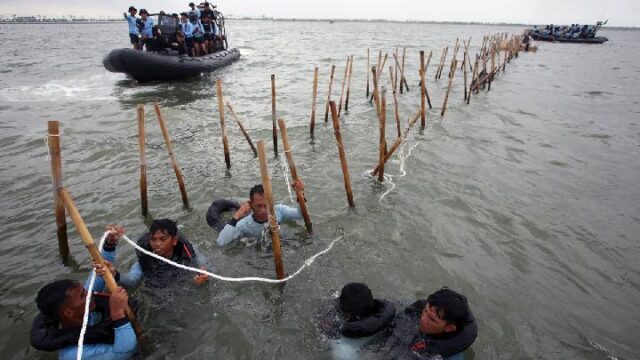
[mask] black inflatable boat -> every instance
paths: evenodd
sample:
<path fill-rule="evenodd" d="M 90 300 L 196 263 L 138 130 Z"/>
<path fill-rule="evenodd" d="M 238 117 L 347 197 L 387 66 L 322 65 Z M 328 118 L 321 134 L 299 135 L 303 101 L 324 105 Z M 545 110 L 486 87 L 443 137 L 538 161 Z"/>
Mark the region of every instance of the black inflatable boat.
<path fill-rule="evenodd" d="M 601 44 L 609 40 L 607 37 L 580 38 L 556 37 L 549 35 L 535 33 L 531 33 L 531 37 L 533 40 L 540 41 L 571 43 L 576 43 L 597 44 Z"/>
<path fill-rule="evenodd" d="M 222 50 L 205 56 L 197 57 L 190 57 L 186 55 L 179 56 L 168 53 L 158 53 L 125 48 L 113 50 L 104 57 L 103 64 L 106 69 L 112 72 L 120 72 L 125 73 L 142 82 L 156 80 L 165 80 L 182 79 L 188 77 L 195 76 L 205 72 L 210 72 L 227 65 L 228 65 L 240 58 L 240 53 L 238 49 Z"/>

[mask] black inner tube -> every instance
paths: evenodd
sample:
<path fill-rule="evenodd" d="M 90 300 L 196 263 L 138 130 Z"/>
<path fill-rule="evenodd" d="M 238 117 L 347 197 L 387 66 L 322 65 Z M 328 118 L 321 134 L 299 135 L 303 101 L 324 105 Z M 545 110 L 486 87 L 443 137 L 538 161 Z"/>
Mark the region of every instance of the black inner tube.
<path fill-rule="evenodd" d="M 220 222 L 220 218 L 222 213 L 228 211 L 235 211 L 240 208 L 240 204 L 234 200 L 220 199 L 212 202 L 207 212 L 206 216 L 206 220 L 209 226 L 216 230 L 220 231 L 224 228 L 225 224 Z"/>

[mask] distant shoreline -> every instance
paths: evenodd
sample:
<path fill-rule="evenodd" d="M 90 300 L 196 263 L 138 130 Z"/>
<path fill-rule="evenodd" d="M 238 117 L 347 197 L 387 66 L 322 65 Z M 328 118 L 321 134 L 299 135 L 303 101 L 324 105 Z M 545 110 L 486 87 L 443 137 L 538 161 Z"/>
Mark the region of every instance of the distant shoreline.
<path fill-rule="evenodd" d="M 409 20 L 362 19 L 317 19 L 295 18 L 278 18 L 260 17 L 256 18 L 250 17 L 226 17 L 225 20 L 232 21 L 242 20 L 247 21 L 261 21 L 284 22 L 316 22 L 339 23 L 382 23 L 405 24 L 423 24 L 446 25 L 473 25 L 496 26 L 531 27 L 536 25 L 541 27 L 541 24 L 503 23 L 448 21 Z M 69 25 L 74 24 L 99 24 L 118 23 L 125 22 L 125 19 L 91 20 L 76 19 L 78 20 L 61 20 L 21 21 L 0 21 L 0 25 L 14 25 L 25 24 L 29 25 L 38 24 L 56 24 L 58 25 L 65 24 Z M 640 27 L 616 26 L 607 26 L 603 29 L 626 30 L 635 30 L 640 29 Z"/>

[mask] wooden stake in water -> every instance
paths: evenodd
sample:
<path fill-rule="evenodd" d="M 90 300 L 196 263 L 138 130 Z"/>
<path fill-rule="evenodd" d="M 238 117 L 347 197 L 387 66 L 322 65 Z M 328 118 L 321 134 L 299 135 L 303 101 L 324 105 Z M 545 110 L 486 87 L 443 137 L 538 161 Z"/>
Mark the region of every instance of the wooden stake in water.
<path fill-rule="evenodd" d="M 366 97 L 368 100 L 370 94 L 369 87 L 370 83 L 369 78 L 370 60 L 370 50 L 368 47 L 367 52 L 367 69 L 366 67 L 367 78 Z"/>
<path fill-rule="evenodd" d="M 394 112 L 396 121 L 398 137 L 402 136 L 401 135 L 401 128 L 399 116 L 399 112 L 397 98 L 397 90 L 395 86 L 397 83 L 397 78 L 396 78 L 392 75 L 391 66 L 390 68 L 390 72 L 391 82 L 393 85 L 392 92 L 394 104 Z M 402 84 L 401 81 L 400 84 Z M 396 74 L 397 76 L 397 71 Z"/>
<path fill-rule="evenodd" d="M 347 62 L 345 68 L 343 79 L 341 87 L 341 93 L 339 103 L 338 115 L 340 116 L 341 112 L 345 89 L 349 70 L 350 62 L 350 57 L 347 57 Z"/>
<path fill-rule="evenodd" d="M 454 61 L 456 61 L 458 52 L 459 50 L 459 37 L 458 39 L 457 37 L 456 42 L 454 49 L 452 60 L 450 66 L 448 77 L 450 78 L 451 76 L 452 70 L 453 72 Z"/>
<path fill-rule="evenodd" d="M 137 118 L 139 141 L 139 151 L 140 173 L 140 187 L 141 207 L 142 215 L 146 217 L 148 214 L 147 179 L 146 172 L 145 139 L 146 137 L 145 130 L 145 113 L 143 104 L 137 104 Z"/>
<path fill-rule="evenodd" d="M 427 59 L 426 64 L 424 68 L 424 77 L 425 81 L 424 86 L 426 98 L 429 109 L 432 109 L 432 106 L 426 82 L 427 77 L 427 73 L 432 56 L 432 52 L 431 50 Z"/>
<path fill-rule="evenodd" d="M 421 94 L 420 98 L 421 104 L 421 128 L 424 129 L 426 125 L 426 112 L 425 108 L 426 92 L 424 72 L 425 62 L 424 56 L 424 52 L 422 49 L 420 52 L 420 72 L 421 90 Z"/>
<path fill-rule="evenodd" d="M 397 60 L 396 61 L 396 65 L 397 66 L 393 67 L 394 73 L 392 77 L 392 78 L 394 82 L 392 88 L 395 89 L 397 88 L 398 84 L 397 85 L 398 79 L 398 71 Z M 399 55 L 398 50 L 398 48 L 397 45 L 393 54 L 394 60 L 395 58 L 396 60 Z"/>
<path fill-rule="evenodd" d="M 372 75 L 374 88 L 373 90 L 372 97 L 375 101 L 374 100 L 376 111 L 376 113 L 379 119 L 380 113 L 380 104 L 379 100 L 377 76 L 377 71 L 376 67 L 372 67 Z"/>
<path fill-rule="evenodd" d="M 402 82 L 404 82 L 405 88 L 408 93 L 409 89 L 406 79 L 404 75 L 405 66 L 406 52 L 406 48 L 407 47 L 403 48 L 402 62 L 401 71 L 401 94 L 402 92 Z"/>
<path fill-rule="evenodd" d="M 56 223 L 59 253 L 63 260 L 68 259 L 70 252 L 68 242 L 67 228 L 65 208 L 63 203 L 59 196 L 59 190 L 63 188 L 62 181 L 62 175 L 61 152 L 59 125 L 59 121 L 48 121 L 48 134 L 47 138 L 48 144 L 48 149 L 51 162 L 51 167 L 54 199 L 54 207 Z"/>
<path fill-rule="evenodd" d="M 227 169 L 230 169 L 231 166 L 230 161 L 230 155 L 226 130 L 225 124 L 224 111 L 224 102 L 222 88 L 222 84 L 220 79 L 216 79 L 217 94 L 218 106 L 220 119 L 222 140 L 223 144 L 223 149 L 226 166 Z"/>
<path fill-rule="evenodd" d="M 468 87 L 467 74 L 467 68 L 465 64 L 467 63 L 468 59 L 468 54 L 466 49 L 463 56 L 464 56 L 462 67 L 464 71 L 463 73 L 464 75 L 464 101 L 466 102 L 468 94 L 468 90 L 467 85 Z"/>
<path fill-rule="evenodd" d="M 310 125 L 310 135 L 313 140 L 314 137 L 315 120 L 316 114 L 316 99 L 317 95 L 318 73 L 318 67 L 316 66 L 315 65 L 314 70 L 313 88 L 312 93 L 312 107 Z"/>
<path fill-rule="evenodd" d="M 190 207 L 185 186 L 183 181 L 183 177 L 179 168 L 176 158 L 168 131 L 159 106 L 157 102 L 154 105 L 155 110 L 167 149 L 176 177 L 178 182 L 183 204 L 186 208 Z"/>
<path fill-rule="evenodd" d="M 384 159 L 386 152 L 386 140 L 385 136 L 386 118 L 386 88 L 382 85 L 381 92 L 381 111 L 379 119 L 379 134 L 380 132 L 379 141 L 379 166 L 380 170 L 377 178 L 379 182 L 384 182 Z"/>
<path fill-rule="evenodd" d="M 441 112 L 441 116 L 444 116 L 446 110 L 448 99 L 449 94 L 451 89 L 453 78 L 454 80 L 457 64 L 457 60 L 454 59 L 454 62 L 452 67 L 453 71 L 451 72 L 451 76 L 449 77 L 449 81 L 447 89 L 444 100 L 443 107 Z"/>
<path fill-rule="evenodd" d="M 254 155 L 256 158 L 258 154 L 256 148 L 253 143 L 243 124 L 237 115 L 233 108 L 231 103 L 227 103 L 227 106 L 229 110 L 244 136 L 251 148 L 254 153 Z"/>
<path fill-rule="evenodd" d="M 104 260 L 100 252 L 86 226 L 73 200 L 68 192 L 65 188 L 60 188 L 57 192 L 70 216 L 82 240 L 89 252 L 92 258 L 94 263 L 99 264 L 106 268 Z M 130 322 L 139 340 L 141 338 L 143 331 L 135 316 L 135 315 L 128 305 L 126 306 L 125 313 Z M 104 275 L 102 276 L 109 291 L 113 293 L 119 289 L 115 279 L 110 271 L 106 271 Z"/>
<path fill-rule="evenodd" d="M 468 92 L 467 97 L 467 106 L 470 102 L 470 100 L 473 88 L 475 82 L 475 84 L 477 88 L 477 77 L 479 62 L 479 57 L 476 53 L 476 58 L 475 62 L 471 79 L 471 83 L 470 83 Z"/>
<path fill-rule="evenodd" d="M 349 72 L 347 86 L 346 98 L 345 103 L 345 112 L 348 112 L 349 99 L 350 95 L 350 86 L 353 70 L 353 55 L 351 55 L 350 59 Z"/>
<path fill-rule="evenodd" d="M 277 131 L 276 124 L 276 96 L 275 79 L 275 75 L 271 73 L 271 84 L 272 106 L 272 131 L 274 148 L 274 152 L 276 157 L 278 156 Z"/>
<path fill-rule="evenodd" d="M 340 130 L 340 122 L 337 113 L 336 105 L 334 101 L 330 101 L 329 105 L 331 110 L 334 132 L 336 138 L 339 155 L 343 174 L 344 184 L 347 196 L 348 203 L 350 207 L 355 207 L 354 203 L 353 198 L 347 161 L 342 138 Z"/>
<path fill-rule="evenodd" d="M 280 130 L 284 149 L 292 179 L 295 181 L 293 182 L 300 180 L 297 171 L 293 158 L 290 145 L 288 140 L 288 136 L 287 131 L 284 120 L 282 118 L 278 118 L 278 123 Z M 297 201 L 300 207 L 301 213 L 303 217 L 307 231 L 311 234 L 312 232 L 312 225 L 308 211 L 306 200 L 304 194 L 300 189 L 295 189 L 296 193 Z"/>
<path fill-rule="evenodd" d="M 409 122 L 408 126 L 402 136 L 397 138 L 393 145 L 387 152 L 384 159 L 385 164 L 391 157 L 396 150 L 400 145 L 400 144 L 406 140 L 408 133 L 412 128 L 420 115 L 420 111 L 418 111 Z M 380 165 L 379 163 L 373 171 L 372 176 L 377 176 L 380 170 Z"/>
<path fill-rule="evenodd" d="M 331 100 L 331 93 L 335 70 L 335 65 L 332 65 L 330 75 L 329 90 L 328 88 L 327 101 L 325 111 L 325 123 L 329 122 L 328 121 L 329 109 L 329 103 Z"/>
<path fill-rule="evenodd" d="M 267 207 L 269 220 L 269 230 L 271 234 L 276 274 L 278 279 L 283 279 L 285 276 L 281 250 L 279 226 L 276 219 L 272 190 L 268 169 L 265 146 L 263 139 L 257 142 L 259 160 L 262 182 L 265 194 L 265 199 Z"/>
<path fill-rule="evenodd" d="M 374 80 L 376 84 L 380 84 L 380 81 L 382 73 L 388 57 L 388 54 L 385 53 L 384 59 L 381 64 L 382 67 L 378 67 L 376 68 L 377 74 L 376 72 L 376 77 Z M 370 99 L 370 102 L 372 102 L 374 98 L 373 95 Z M 379 95 L 379 91 L 378 89 L 378 93 Z"/>

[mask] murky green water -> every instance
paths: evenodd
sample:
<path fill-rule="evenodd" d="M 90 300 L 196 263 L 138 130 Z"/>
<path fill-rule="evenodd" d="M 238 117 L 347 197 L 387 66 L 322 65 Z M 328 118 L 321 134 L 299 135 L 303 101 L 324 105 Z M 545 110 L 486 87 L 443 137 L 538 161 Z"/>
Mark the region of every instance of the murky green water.
<path fill-rule="evenodd" d="M 491 91 L 472 98 L 470 106 L 462 105 L 462 77 L 457 73 L 445 119 L 439 116 L 447 80 L 432 80 L 442 47 L 472 36 L 472 50 L 477 52 L 482 36 L 502 31 L 520 32 L 521 28 L 445 25 L 229 21 L 231 45 L 241 49 L 241 61 L 217 72 L 181 82 L 141 84 L 103 69 L 100 59 L 109 49 L 127 46 L 126 25 L 0 25 L 0 154 L 0 203 L 3 233 L 0 243 L 0 349 L 6 359 L 54 357 L 29 348 L 28 330 L 35 313 L 35 292 L 48 281 L 66 277 L 84 280 L 90 259 L 70 223 L 71 251 L 80 268 L 62 266 L 57 251 L 49 164 L 44 140 L 47 119 L 61 120 L 64 181 L 94 236 L 99 237 L 105 224 L 122 223 L 132 237 L 145 231 L 139 207 L 136 103 L 147 103 L 147 148 L 150 206 L 153 216 L 176 218 L 218 273 L 228 276 L 274 276 L 273 259 L 267 251 L 241 245 L 223 250 L 214 246 L 215 234 L 203 218 L 212 199 L 243 196 L 261 179 L 257 162 L 236 126 L 228 120 L 232 168 L 225 172 L 214 85 L 215 78 L 222 78 L 226 100 L 232 103 L 254 139 L 265 139 L 271 155 L 270 74 L 276 73 L 279 115 L 286 120 L 296 162 L 305 187 L 316 235 L 308 238 L 301 223 L 283 226 L 285 267 L 290 273 L 342 232 L 346 238 L 283 289 L 268 285 L 212 282 L 205 288 L 155 296 L 138 291 L 146 305 L 140 317 L 153 342 L 144 358 L 327 358 L 327 345 L 313 327 L 313 312 L 347 281 L 368 282 L 375 295 L 405 303 L 424 297 L 445 284 L 466 294 L 479 322 L 480 334 L 468 358 L 637 359 L 640 285 L 638 233 L 640 229 L 640 108 L 638 31 L 602 30 L 611 40 L 602 46 L 542 44 L 537 54 L 521 54 L 493 84 Z M 418 50 L 435 51 L 427 77 L 433 103 L 425 132 L 412 131 L 406 147 L 405 177 L 396 158 L 387 168 L 396 187 L 380 200 L 391 184 L 380 184 L 365 174 L 376 164 L 378 131 L 375 111 L 365 100 L 366 49 L 392 51 L 395 46 L 406 46 L 410 92 L 399 97 L 402 123 L 418 108 Z M 342 130 L 351 173 L 356 209 L 348 209 L 332 127 L 323 123 L 324 99 L 319 101 L 315 144 L 310 144 L 308 132 L 313 66 L 320 66 L 319 99 L 326 98 L 330 65 L 337 65 L 333 97 L 338 98 L 347 55 L 355 55 L 349 112 L 343 117 Z M 193 210 L 184 210 L 151 102 L 158 101 L 163 108 Z M 278 201 L 290 202 L 280 164 L 270 155 L 274 191 Z M 121 245 L 119 264 L 125 270 L 136 256 L 130 246 Z M 388 136 L 391 140 L 396 125 L 389 120 Z"/>

